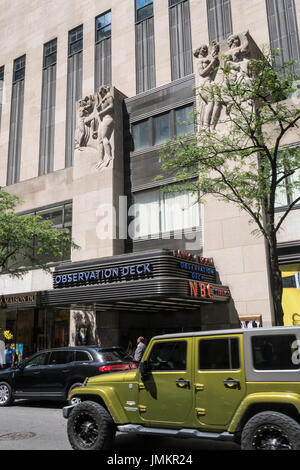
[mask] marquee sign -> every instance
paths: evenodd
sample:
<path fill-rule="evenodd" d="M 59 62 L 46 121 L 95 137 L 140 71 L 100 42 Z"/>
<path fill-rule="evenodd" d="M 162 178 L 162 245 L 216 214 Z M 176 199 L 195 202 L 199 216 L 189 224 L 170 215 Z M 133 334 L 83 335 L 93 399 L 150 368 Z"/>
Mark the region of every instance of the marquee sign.
<path fill-rule="evenodd" d="M 92 263 L 85 262 L 73 263 L 55 268 L 53 275 L 53 295 L 48 292 L 48 302 L 78 302 L 87 300 L 97 302 L 112 302 L 148 298 L 175 298 L 188 299 L 200 302 L 227 302 L 231 296 L 229 288 L 217 283 L 216 269 L 212 258 L 199 257 L 192 254 L 177 250 L 161 250 L 154 252 L 142 252 L 96 260 Z"/>
<path fill-rule="evenodd" d="M 215 284 L 208 284 L 201 282 L 189 281 L 189 296 L 192 298 L 200 298 L 204 300 L 219 301 L 227 301 L 231 296 L 229 288 L 221 285 Z"/>
<path fill-rule="evenodd" d="M 127 280 L 134 278 L 138 278 L 148 276 L 152 274 L 152 268 L 150 263 L 142 263 L 138 264 L 134 264 L 123 266 L 118 266 L 106 267 L 101 269 L 97 269 L 81 271 L 74 271 L 72 272 L 55 274 L 53 280 L 53 287 L 55 288 L 68 287 L 76 285 L 87 285 L 99 283 L 112 282 Z"/>

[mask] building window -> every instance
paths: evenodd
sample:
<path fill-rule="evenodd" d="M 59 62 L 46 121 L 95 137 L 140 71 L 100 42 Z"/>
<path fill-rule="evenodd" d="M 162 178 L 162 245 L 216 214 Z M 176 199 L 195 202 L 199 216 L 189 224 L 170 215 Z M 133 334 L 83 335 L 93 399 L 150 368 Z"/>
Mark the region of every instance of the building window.
<path fill-rule="evenodd" d="M 55 65 L 57 60 L 57 39 L 54 39 L 44 45 L 44 50 L 43 67 L 46 68 L 52 65 Z"/>
<path fill-rule="evenodd" d="M 40 131 L 39 167 L 39 176 L 53 171 L 54 153 L 55 112 L 56 90 L 56 70 L 57 48 L 57 38 L 44 45 L 43 69 L 42 84 L 41 116 Z"/>
<path fill-rule="evenodd" d="M 276 194 L 275 205 L 280 211 L 279 207 L 289 206 L 297 199 L 300 197 L 300 188 L 299 184 L 300 180 L 300 169 L 296 169 L 294 173 L 290 176 L 285 179 L 276 189 Z M 298 151 L 298 145 L 294 145 L 296 146 L 287 147 L 281 151 L 286 154 L 286 158 L 293 158 L 292 154 L 293 150 Z M 299 209 L 300 205 L 300 201 L 298 201 L 294 207 Z M 285 172 L 288 172 L 287 168 Z"/>
<path fill-rule="evenodd" d="M 9 140 L 8 157 L 7 180 L 7 185 L 18 183 L 20 176 L 21 155 L 22 137 L 23 118 L 24 96 L 25 68 L 26 60 L 26 56 L 24 55 L 14 61 L 11 106 L 10 127 Z"/>
<path fill-rule="evenodd" d="M 95 45 L 95 90 L 99 89 L 101 85 L 111 85 L 111 78 L 112 74 L 111 69 L 111 10 L 101 15 L 96 18 Z"/>
<path fill-rule="evenodd" d="M 209 35 L 209 42 L 211 43 L 214 41 L 219 42 L 229 37 L 232 33 L 232 23 L 231 8 L 231 4 L 230 0 L 207 0 L 208 29 Z"/>
<path fill-rule="evenodd" d="M 169 7 L 173 6 L 179 3 L 181 3 L 186 0 L 169 0 Z"/>
<path fill-rule="evenodd" d="M 300 73 L 300 52 L 297 19 L 294 0 L 266 0 L 267 13 L 271 48 L 280 50 L 280 55 L 275 58 L 275 65 L 281 67 L 285 63 L 292 60 L 296 60 L 293 66 L 295 73 Z"/>
<path fill-rule="evenodd" d="M 74 151 L 74 141 L 76 121 L 76 103 L 82 96 L 82 65 L 83 57 L 82 59 L 83 37 L 83 26 L 79 26 L 79 27 L 69 32 L 68 62 L 67 83 L 67 98 L 66 121 L 66 136 L 65 159 L 65 165 L 68 167 L 73 165 Z"/>
<path fill-rule="evenodd" d="M 285 206 L 289 206 L 293 201 L 300 197 L 300 189 L 295 188 L 291 188 L 290 184 L 292 183 L 299 182 L 300 178 L 300 169 L 297 169 L 293 175 L 286 179 L 281 187 L 277 189 L 276 198 L 276 206 L 277 208 Z M 300 207 L 300 201 L 294 206 L 296 207 Z"/>
<path fill-rule="evenodd" d="M 143 21 L 153 16 L 153 0 L 136 0 L 136 22 Z"/>
<path fill-rule="evenodd" d="M 146 148 L 150 146 L 150 120 L 148 119 L 137 123 L 132 126 L 133 130 L 134 150 L 140 150 L 144 148 Z"/>
<path fill-rule="evenodd" d="M 155 87 L 155 55 L 154 32 L 153 2 L 149 0 L 136 0 L 136 82 L 137 94 Z"/>
<path fill-rule="evenodd" d="M 48 220 L 52 222 L 52 228 L 60 230 L 66 229 L 69 233 L 71 239 L 72 225 L 72 203 L 67 203 L 61 205 L 44 209 L 38 209 L 32 212 L 25 213 L 28 215 L 33 215 L 40 216 L 43 221 Z M 69 250 L 63 254 L 62 258 L 58 259 L 50 259 L 44 255 L 42 259 L 41 256 L 37 254 L 36 256 L 37 264 L 52 262 L 56 262 L 63 261 L 71 259 L 71 251 Z M 33 251 L 37 252 L 38 248 L 38 240 Z M 22 260 L 22 264 L 24 264 L 24 260 Z"/>
<path fill-rule="evenodd" d="M 68 42 L 69 50 L 69 56 L 76 54 L 82 51 L 83 47 L 83 26 L 80 26 L 75 29 L 69 32 L 69 44 Z"/>
<path fill-rule="evenodd" d="M 193 72 L 192 47 L 191 32 L 190 11 L 189 0 L 179 1 L 169 0 L 169 12 L 170 34 L 170 44 L 171 66 L 171 76 L 173 80 L 183 77 Z"/>
<path fill-rule="evenodd" d="M 193 105 L 188 105 L 190 106 L 186 106 L 176 109 L 175 112 L 175 135 L 182 136 L 194 133 L 194 122 L 193 109 Z"/>
<path fill-rule="evenodd" d="M 169 140 L 171 136 L 170 119 L 170 114 L 169 112 L 167 113 L 161 114 L 155 117 L 153 117 L 153 144 L 156 145 L 162 144 L 168 140 Z"/>
<path fill-rule="evenodd" d="M 14 83 L 20 80 L 24 80 L 25 76 L 25 69 L 26 57 L 25 55 L 15 60 L 14 64 L 13 75 L 13 81 Z"/>
<path fill-rule="evenodd" d="M 106 13 L 101 15 L 96 18 L 96 42 L 98 42 L 104 39 L 111 37 L 111 13 L 110 11 Z"/>
<path fill-rule="evenodd" d="M 4 85 L 4 66 L 1 66 L 0 69 L 0 128 L 1 130 L 1 126 L 2 108 L 3 99 Z"/>
<path fill-rule="evenodd" d="M 197 201 L 197 196 L 191 193 L 173 192 L 168 193 L 164 192 L 159 189 L 151 189 L 153 190 L 142 191 L 134 194 L 134 239 L 143 237 L 147 238 L 161 234 L 179 231 L 186 229 L 191 229 L 200 226 L 200 206 Z"/>
<path fill-rule="evenodd" d="M 182 136 L 194 133 L 194 125 L 193 106 L 192 104 L 169 111 L 132 124 L 132 132 L 134 144 L 134 151 L 145 149 L 157 145 L 161 145 L 176 135 Z"/>

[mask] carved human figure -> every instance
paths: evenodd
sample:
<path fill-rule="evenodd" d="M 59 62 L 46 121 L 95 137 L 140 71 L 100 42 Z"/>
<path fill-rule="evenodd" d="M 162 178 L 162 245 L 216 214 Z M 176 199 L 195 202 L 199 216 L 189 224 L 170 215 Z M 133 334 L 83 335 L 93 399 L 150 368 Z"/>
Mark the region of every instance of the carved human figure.
<path fill-rule="evenodd" d="M 86 147 L 90 136 L 90 132 L 91 124 L 94 118 L 93 114 L 94 101 L 92 96 L 86 96 L 85 98 L 79 101 L 78 108 L 78 124 L 75 133 L 75 148 Z"/>
<path fill-rule="evenodd" d="M 224 63 L 230 65 L 232 74 L 235 78 L 237 82 L 242 81 L 249 80 L 250 76 L 249 65 L 249 42 L 246 34 L 243 38 L 242 44 L 239 35 L 233 35 L 228 38 L 227 42 L 229 49 L 225 54 L 227 58 Z"/>
<path fill-rule="evenodd" d="M 101 86 L 97 95 L 97 99 L 96 106 L 98 121 L 98 142 L 99 160 L 95 168 L 100 168 L 103 166 L 107 166 L 111 161 L 113 157 L 112 152 L 111 139 L 114 127 L 114 120 L 113 116 L 114 110 L 114 100 L 110 90 L 110 87 L 106 86 Z"/>
<path fill-rule="evenodd" d="M 219 45 L 213 42 L 211 53 L 209 54 L 207 45 L 202 45 L 194 52 L 194 56 L 198 59 L 197 69 L 198 73 L 199 95 L 201 100 L 199 107 L 199 123 L 200 127 L 205 127 L 209 129 L 210 127 L 215 103 L 209 96 L 207 88 L 213 81 L 215 77 L 217 68 L 219 65 Z"/>
<path fill-rule="evenodd" d="M 229 64 L 230 68 L 230 80 L 233 80 L 237 82 L 247 81 L 251 79 L 249 68 L 249 42 L 246 33 L 243 37 L 242 43 L 239 35 L 231 35 L 227 40 L 227 44 L 229 48 L 225 53 L 224 67 Z M 212 128 L 215 129 L 219 121 L 223 107 L 225 107 L 227 115 L 230 114 L 231 106 L 230 102 L 225 102 L 221 100 L 215 102 L 211 119 L 212 123 Z M 226 79 L 226 76 L 221 68 L 216 72 L 215 81 L 216 85 L 221 87 Z M 251 102 L 247 104 L 251 106 Z"/>
<path fill-rule="evenodd" d="M 233 35 L 228 38 L 227 43 L 230 49 L 225 53 L 226 59 L 224 63 L 230 65 L 231 73 L 230 75 L 232 79 L 238 83 L 248 83 L 251 79 L 251 73 L 249 67 L 250 60 L 249 43 L 247 36 L 247 32 L 243 37 L 241 42 L 239 35 Z M 244 109 L 252 110 L 254 103 L 253 101 L 247 101 L 243 100 Z M 226 113 L 229 114 L 231 108 L 230 103 L 226 106 Z"/>

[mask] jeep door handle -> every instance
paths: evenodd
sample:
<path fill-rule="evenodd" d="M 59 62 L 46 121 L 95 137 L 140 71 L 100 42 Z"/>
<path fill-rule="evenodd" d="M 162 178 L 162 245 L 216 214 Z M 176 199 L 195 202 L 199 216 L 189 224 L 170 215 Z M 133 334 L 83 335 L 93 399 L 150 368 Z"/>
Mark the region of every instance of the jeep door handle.
<path fill-rule="evenodd" d="M 177 387 L 182 388 L 189 388 L 190 384 L 189 380 L 179 379 L 177 381 L 176 379 L 176 383 L 175 381 Z"/>
<path fill-rule="evenodd" d="M 238 380 L 236 380 L 229 378 L 223 382 L 225 387 L 230 389 L 237 388 L 240 390 L 240 381 Z"/>

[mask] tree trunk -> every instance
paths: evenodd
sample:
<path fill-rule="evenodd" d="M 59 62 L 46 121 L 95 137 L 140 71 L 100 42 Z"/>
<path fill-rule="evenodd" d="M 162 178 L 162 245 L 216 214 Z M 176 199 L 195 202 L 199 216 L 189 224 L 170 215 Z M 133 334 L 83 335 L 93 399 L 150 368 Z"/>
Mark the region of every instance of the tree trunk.
<path fill-rule="evenodd" d="M 283 293 L 281 272 L 279 268 L 277 249 L 277 245 L 276 234 L 271 234 L 268 240 L 269 254 L 269 271 L 271 292 L 273 304 L 275 321 L 275 326 L 284 326 L 284 314 L 282 306 L 282 293 Z"/>

